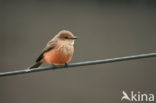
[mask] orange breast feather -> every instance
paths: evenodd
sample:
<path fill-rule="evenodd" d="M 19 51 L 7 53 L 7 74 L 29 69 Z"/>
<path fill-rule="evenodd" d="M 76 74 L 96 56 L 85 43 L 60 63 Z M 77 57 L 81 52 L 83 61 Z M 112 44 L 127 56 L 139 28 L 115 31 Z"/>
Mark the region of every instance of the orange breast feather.
<path fill-rule="evenodd" d="M 74 52 L 68 53 L 64 53 L 63 50 L 59 49 L 55 49 L 57 50 L 52 50 L 45 53 L 44 56 L 44 62 L 47 62 L 48 64 L 63 65 L 66 63 L 67 63 L 71 60 L 73 53 Z"/>

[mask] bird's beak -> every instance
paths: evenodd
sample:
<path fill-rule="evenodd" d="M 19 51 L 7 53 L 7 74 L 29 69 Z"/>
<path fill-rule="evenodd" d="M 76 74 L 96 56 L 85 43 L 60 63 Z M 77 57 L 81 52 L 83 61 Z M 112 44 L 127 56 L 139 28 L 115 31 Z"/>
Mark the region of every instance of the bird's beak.
<path fill-rule="evenodd" d="M 71 39 L 78 39 L 77 36 L 75 36 Z"/>
<path fill-rule="evenodd" d="M 79 39 L 75 36 L 74 37 L 70 37 L 67 39 Z"/>
<path fill-rule="evenodd" d="M 73 36 L 75 37 L 69 37 L 66 39 L 74 39 L 72 40 L 77 39 L 78 39 L 77 36 Z"/>

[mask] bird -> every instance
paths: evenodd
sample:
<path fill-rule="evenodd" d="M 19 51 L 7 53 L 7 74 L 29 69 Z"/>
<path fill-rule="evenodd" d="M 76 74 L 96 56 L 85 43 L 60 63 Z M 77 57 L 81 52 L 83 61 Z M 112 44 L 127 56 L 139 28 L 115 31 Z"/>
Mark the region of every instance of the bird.
<path fill-rule="evenodd" d="M 69 62 L 70 62 L 74 52 L 74 42 L 76 38 L 77 40 L 77 37 L 71 32 L 67 30 L 61 30 L 61 31 L 56 34 L 58 35 L 56 35 L 50 40 L 42 51 L 42 52 L 36 60 L 35 64 L 28 68 L 29 69 L 35 68 L 39 67 L 42 63 L 47 63 L 53 65 L 63 65 L 67 66 Z"/>

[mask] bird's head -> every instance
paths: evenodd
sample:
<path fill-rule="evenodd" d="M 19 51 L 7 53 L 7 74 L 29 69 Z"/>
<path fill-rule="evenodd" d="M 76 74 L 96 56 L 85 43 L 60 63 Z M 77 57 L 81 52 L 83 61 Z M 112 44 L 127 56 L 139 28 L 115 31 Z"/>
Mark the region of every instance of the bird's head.
<path fill-rule="evenodd" d="M 78 38 L 72 34 L 74 33 L 70 33 L 72 32 L 65 30 L 63 30 L 59 32 L 56 36 L 57 39 L 64 42 L 69 43 L 70 43 L 74 44 L 74 40 Z"/>

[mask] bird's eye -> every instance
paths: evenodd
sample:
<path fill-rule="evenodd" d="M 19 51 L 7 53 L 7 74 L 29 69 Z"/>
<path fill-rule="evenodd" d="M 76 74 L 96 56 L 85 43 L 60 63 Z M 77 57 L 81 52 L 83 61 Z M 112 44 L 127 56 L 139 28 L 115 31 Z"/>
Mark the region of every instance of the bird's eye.
<path fill-rule="evenodd" d="M 68 39 L 68 37 L 66 36 L 63 38 Z"/>

